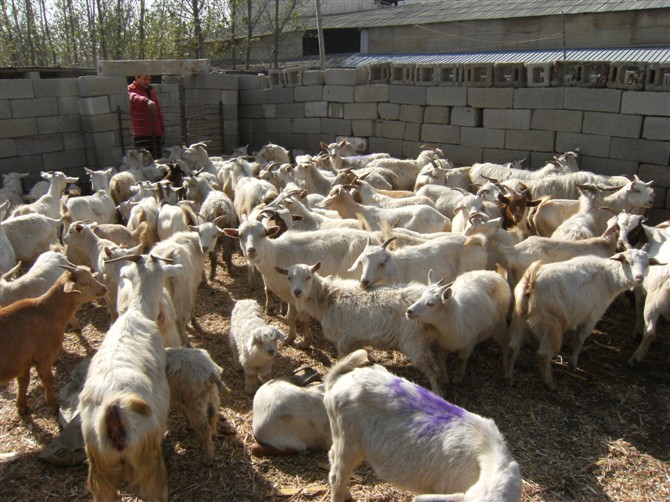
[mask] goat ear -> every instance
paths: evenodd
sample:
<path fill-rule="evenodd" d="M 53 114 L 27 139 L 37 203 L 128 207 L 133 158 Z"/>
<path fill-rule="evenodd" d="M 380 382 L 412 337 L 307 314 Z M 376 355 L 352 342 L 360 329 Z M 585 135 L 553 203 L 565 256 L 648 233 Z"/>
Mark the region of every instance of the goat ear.
<path fill-rule="evenodd" d="M 526 203 L 527 206 L 529 207 L 533 207 L 539 205 L 542 201 L 542 199 L 534 199 L 536 200 L 531 200 Z"/>
<path fill-rule="evenodd" d="M 272 237 L 278 234 L 281 229 L 277 226 L 272 226 L 267 229 L 266 228 L 265 234 L 268 238 Z"/>
<path fill-rule="evenodd" d="M 649 258 L 649 264 L 651 265 L 655 265 L 664 266 L 667 264 L 665 263 L 659 262 L 656 258 L 652 257 Z"/>
<path fill-rule="evenodd" d="M 361 255 L 359 255 L 347 271 L 350 272 L 354 272 L 361 264 L 361 260 L 362 252 Z"/>
<path fill-rule="evenodd" d="M 277 272 L 284 275 L 288 275 L 288 269 L 276 266 L 275 267 L 276 272 Z"/>
<path fill-rule="evenodd" d="M 625 256 L 622 254 L 624 253 L 618 253 L 610 257 L 611 260 L 619 261 L 621 262 L 625 262 Z"/>
<path fill-rule="evenodd" d="M 223 230 L 224 234 L 230 237 L 238 239 L 240 238 L 239 232 L 237 229 L 231 228 L 226 228 L 224 229 Z"/>
<path fill-rule="evenodd" d="M 321 262 L 319 261 L 318 260 L 315 264 L 310 267 L 310 271 L 313 273 L 317 272 L 321 267 Z"/>
<path fill-rule="evenodd" d="M 509 198 L 508 198 L 504 195 L 501 193 L 498 194 L 498 199 L 501 203 L 506 204 L 510 203 L 509 202 Z"/>
<path fill-rule="evenodd" d="M 64 292 L 69 294 L 70 293 L 76 293 L 80 294 L 81 292 L 75 289 L 76 285 L 75 281 L 69 280 L 65 283 L 64 288 Z"/>
<path fill-rule="evenodd" d="M 286 336 L 284 332 L 276 328 L 275 327 L 274 335 L 275 333 L 275 338 L 280 340 L 282 343 L 283 345 L 286 341 Z"/>
<path fill-rule="evenodd" d="M 443 302 L 445 302 L 451 298 L 452 294 L 452 289 L 449 285 L 444 288 L 444 289 L 441 294 L 441 298 Z"/>

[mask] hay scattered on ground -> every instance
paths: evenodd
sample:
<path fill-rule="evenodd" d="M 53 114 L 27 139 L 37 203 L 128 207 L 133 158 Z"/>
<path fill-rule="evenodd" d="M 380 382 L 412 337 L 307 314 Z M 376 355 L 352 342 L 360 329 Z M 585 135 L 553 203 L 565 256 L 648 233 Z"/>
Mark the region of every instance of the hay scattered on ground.
<path fill-rule="evenodd" d="M 494 343 L 484 343 L 473 353 L 464 383 L 447 389 L 447 399 L 469 410 L 494 419 L 509 442 L 512 453 L 520 464 L 524 481 L 523 500 L 528 501 L 670 500 L 670 374 L 668 366 L 668 338 L 655 342 L 644 364 L 632 371 L 625 364 L 637 345 L 633 334 L 634 310 L 625 297 L 616 300 L 587 343 L 578 370 L 571 370 L 565 361 L 557 357 L 553 366 L 559 390 L 553 394 L 543 389 L 536 371 L 536 359 L 530 346 L 523 347 L 515 368 L 516 386 L 509 389 L 500 378 L 500 351 Z M 220 270 L 214 285 L 201 285 L 195 310 L 202 330 L 189 333 L 193 346 L 207 349 L 224 370 L 223 379 L 234 391 L 222 399 L 221 420 L 215 442 L 215 462 L 211 468 L 200 464 L 200 443 L 176 412 L 171 413 L 163 450 L 169 477 L 170 500 L 196 501 L 322 501 L 329 500 L 327 452 L 312 452 L 290 456 L 258 459 L 250 456 L 249 447 L 253 444 L 251 398 L 245 394 L 243 376 L 234 369 L 227 341 L 230 314 L 236 299 L 254 297 L 263 303 L 262 284 L 257 276 L 253 294 L 248 293 L 246 268 L 236 256 L 232 278 Z M 91 499 L 86 484 L 87 466 L 57 467 L 38 460 L 38 453 L 58 435 L 61 427 L 45 406 L 42 389 L 34 372 L 28 398 L 33 414 L 21 419 L 15 411 L 16 383 L 0 386 L 0 500 L 59 501 Z M 63 388 L 76 364 L 94 353 L 109 325 L 104 306 L 88 305 L 78 313 L 84 332 L 68 331 L 63 349 L 54 368 L 57 389 Z M 320 329 L 314 321 L 311 325 L 321 343 L 318 348 L 304 351 L 284 346 L 275 362 L 274 375 L 285 375 L 306 364 L 323 372 L 334 360 L 335 348 L 320 336 Z M 357 469 L 350 489 L 357 500 L 384 502 L 411 501 L 412 495 L 380 481 L 366 465 Z M 394 372 L 425 386 L 429 384 L 402 354 L 371 351 L 372 358 Z M 283 319 L 275 315 L 267 320 L 286 329 Z M 662 322 L 659 331 L 668 333 L 668 322 Z M 569 354 L 569 339 L 562 353 Z M 123 500 L 134 500 L 131 492 Z"/>

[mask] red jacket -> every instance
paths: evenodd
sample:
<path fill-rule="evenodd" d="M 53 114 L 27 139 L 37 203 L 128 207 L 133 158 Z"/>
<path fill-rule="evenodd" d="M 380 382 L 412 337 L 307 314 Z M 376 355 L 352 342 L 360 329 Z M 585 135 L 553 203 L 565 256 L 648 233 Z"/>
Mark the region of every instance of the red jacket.
<path fill-rule="evenodd" d="M 162 112 L 155 91 L 151 85 L 147 90 L 136 82 L 134 82 L 128 86 L 128 90 L 130 99 L 130 110 L 132 121 L 133 136 L 137 137 L 142 136 L 163 136 L 165 130 Z M 149 100 L 154 101 L 157 106 L 157 111 L 154 115 L 147 105 Z"/>

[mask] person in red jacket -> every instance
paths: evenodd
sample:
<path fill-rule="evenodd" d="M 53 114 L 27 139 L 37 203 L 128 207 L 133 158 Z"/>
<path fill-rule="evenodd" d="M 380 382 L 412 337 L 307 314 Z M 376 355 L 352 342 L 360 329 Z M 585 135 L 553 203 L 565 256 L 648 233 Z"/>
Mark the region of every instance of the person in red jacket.
<path fill-rule="evenodd" d="M 165 129 L 163 117 L 155 90 L 151 85 L 151 75 L 137 75 L 134 82 L 128 86 L 132 124 L 134 146 L 138 148 L 145 148 L 150 151 L 155 159 L 161 157 Z"/>

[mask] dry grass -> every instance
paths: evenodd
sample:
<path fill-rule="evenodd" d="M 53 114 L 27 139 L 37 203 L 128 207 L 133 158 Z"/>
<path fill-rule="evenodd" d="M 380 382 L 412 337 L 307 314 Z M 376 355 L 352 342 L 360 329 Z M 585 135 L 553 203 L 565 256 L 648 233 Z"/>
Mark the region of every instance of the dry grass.
<path fill-rule="evenodd" d="M 555 394 L 545 390 L 539 381 L 533 349 L 524 346 L 517 362 L 515 388 L 506 387 L 499 375 L 499 348 L 485 342 L 473 354 L 464 384 L 447 389 L 447 399 L 469 410 L 494 419 L 505 436 L 524 476 L 524 501 L 670 500 L 670 380 L 667 339 L 655 342 L 646 361 L 634 371 L 624 364 L 637 344 L 631 335 L 635 313 L 625 297 L 615 302 L 586 344 L 578 370 L 573 371 L 559 357 L 553 366 L 559 388 Z M 221 272 L 213 286 L 200 287 L 196 309 L 202 330 L 190 333 L 193 346 L 206 348 L 224 369 L 224 379 L 234 392 L 222 399 L 221 420 L 215 442 L 215 464 L 208 468 L 200 463 L 200 443 L 175 412 L 170 415 L 169 430 L 164 443 L 164 455 L 169 475 L 170 500 L 198 501 L 327 500 L 327 452 L 313 452 L 291 456 L 258 459 L 250 456 L 252 399 L 243 393 L 243 377 L 232 367 L 227 340 L 229 318 L 235 300 L 249 296 L 246 280 L 246 269 L 236 257 L 232 278 Z M 15 453 L 15 459 L 0 464 L 0 501 L 90 500 L 86 484 L 87 466 L 57 467 L 40 461 L 36 455 L 59 434 L 58 420 L 45 409 L 42 388 L 34 376 L 28 395 L 33 414 L 23 419 L 15 411 L 16 384 L 0 387 L 0 454 Z M 79 361 L 93 354 L 109 324 L 103 306 L 85 306 L 78 315 L 84 326 L 83 333 L 67 332 L 65 344 L 54 370 L 58 390 L 68 382 L 70 372 Z M 304 351 L 284 346 L 275 363 L 275 375 L 287 374 L 300 366 L 311 365 L 322 372 L 334 361 L 334 348 L 321 338 L 320 348 Z M 359 501 L 411 501 L 411 495 L 378 480 L 369 468 L 361 466 L 352 482 L 352 493 Z M 427 386 L 425 378 L 410 366 L 403 354 L 372 351 L 372 357 L 395 373 Z M 277 315 L 269 320 L 284 327 L 284 323 Z M 261 299 L 260 279 L 253 297 Z M 661 323 L 661 331 L 668 332 L 668 323 Z M 130 493 L 123 500 L 133 500 Z"/>

